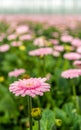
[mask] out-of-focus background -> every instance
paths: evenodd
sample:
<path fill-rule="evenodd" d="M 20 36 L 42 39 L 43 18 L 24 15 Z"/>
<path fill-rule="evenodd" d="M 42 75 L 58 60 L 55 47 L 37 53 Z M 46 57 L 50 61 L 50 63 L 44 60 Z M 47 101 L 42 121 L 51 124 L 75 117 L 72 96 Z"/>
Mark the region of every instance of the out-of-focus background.
<path fill-rule="evenodd" d="M 46 14 L 44 13 L 49 14 L 65 14 L 67 13 L 72 14 L 70 13 L 74 14 L 81 13 L 81 0 L 0 0 L 0 13 L 6 13 L 4 14 L 9 13 L 29 13 L 27 14 L 32 13 L 34 14 L 37 13 L 35 14 L 39 13 L 44 14 L 42 13 Z"/>

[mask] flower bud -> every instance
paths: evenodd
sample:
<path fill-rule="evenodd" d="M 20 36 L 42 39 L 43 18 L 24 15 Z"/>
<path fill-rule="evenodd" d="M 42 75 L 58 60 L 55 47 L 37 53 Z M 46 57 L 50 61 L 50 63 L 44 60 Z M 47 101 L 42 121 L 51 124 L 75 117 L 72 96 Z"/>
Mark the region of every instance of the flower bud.
<path fill-rule="evenodd" d="M 60 119 L 56 119 L 55 122 L 56 126 L 58 126 L 58 127 L 62 126 L 62 120 Z"/>
<path fill-rule="evenodd" d="M 32 108 L 31 114 L 32 118 L 34 118 L 36 120 L 40 120 L 42 115 L 41 110 L 40 108 Z"/>

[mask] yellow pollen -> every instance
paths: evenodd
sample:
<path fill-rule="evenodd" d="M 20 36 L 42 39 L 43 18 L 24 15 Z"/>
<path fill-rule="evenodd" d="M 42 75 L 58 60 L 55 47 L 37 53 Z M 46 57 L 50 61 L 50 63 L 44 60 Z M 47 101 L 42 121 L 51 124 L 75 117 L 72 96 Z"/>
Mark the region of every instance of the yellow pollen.
<path fill-rule="evenodd" d="M 30 82 L 28 85 L 27 83 L 27 87 L 32 87 L 32 84 Z"/>

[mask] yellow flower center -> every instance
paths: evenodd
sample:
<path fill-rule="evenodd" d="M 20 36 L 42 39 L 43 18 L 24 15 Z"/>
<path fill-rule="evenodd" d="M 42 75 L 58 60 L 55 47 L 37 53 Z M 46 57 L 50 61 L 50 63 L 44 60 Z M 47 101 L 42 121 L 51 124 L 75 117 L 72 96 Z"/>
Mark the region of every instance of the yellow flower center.
<path fill-rule="evenodd" d="M 32 87 L 32 85 L 33 84 L 29 83 L 25 85 L 28 87 Z"/>

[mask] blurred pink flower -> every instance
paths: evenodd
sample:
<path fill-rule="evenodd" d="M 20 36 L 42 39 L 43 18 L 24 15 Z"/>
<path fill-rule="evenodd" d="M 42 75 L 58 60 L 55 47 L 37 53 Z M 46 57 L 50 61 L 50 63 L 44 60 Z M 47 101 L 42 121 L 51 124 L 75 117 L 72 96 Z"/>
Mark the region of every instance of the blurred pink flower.
<path fill-rule="evenodd" d="M 19 41 L 13 41 L 11 44 L 11 46 L 17 47 L 22 45 L 23 44 Z"/>
<path fill-rule="evenodd" d="M 0 52 L 5 52 L 9 50 L 10 48 L 11 47 L 7 44 L 3 44 L 5 45 L 0 45 Z"/>
<path fill-rule="evenodd" d="M 70 79 L 81 76 L 81 69 L 68 69 L 70 70 L 63 71 L 61 74 L 62 77 L 65 78 L 70 78 Z"/>
<path fill-rule="evenodd" d="M 17 77 L 22 74 L 25 73 L 25 69 L 15 69 L 15 70 L 8 73 L 8 76 L 10 77 L 14 76 L 12 77 Z"/>
<path fill-rule="evenodd" d="M 74 60 L 73 65 L 79 68 L 81 68 L 81 61 L 79 60 L 75 61 Z"/>
<path fill-rule="evenodd" d="M 66 53 L 62 56 L 66 59 L 71 60 L 76 60 L 81 58 L 81 55 L 75 52 L 71 52 L 70 53 Z"/>
<path fill-rule="evenodd" d="M 35 50 L 30 51 L 29 54 L 29 55 L 34 56 L 42 56 L 50 54 L 52 54 L 52 50 L 53 52 L 52 48 L 48 47 L 44 48 L 40 48 Z"/>
<path fill-rule="evenodd" d="M 50 39 L 50 42 L 55 45 L 57 45 L 59 43 L 57 39 Z"/>
<path fill-rule="evenodd" d="M 76 38 L 72 40 L 71 44 L 76 47 L 80 47 L 81 45 L 81 39 L 77 38 Z"/>
<path fill-rule="evenodd" d="M 17 36 L 16 34 L 12 34 L 8 35 L 7 39 L 10 40 L 14 40 L 18 37 Z"/>
<path fill-rule="evenodd" d="M 71 42 L 73 38 L 72 36 L 68 35 L 65 35 L 61 36 L 61 41 L 66 42 Z"/>
<path fill-rule="evenodd" d="M 26 34 L 21 36 L 20 35 L 19 40 L 23 41 L 26 40 L 31 40 L 32 38 L 33 37 L 29 34 Z"/>
<path fill-rule="evenodd" d="M 17 27 L 16 30 L 17 33 L 20 34 L 28 32 L 29 28 L 29 27 L 25 25 L 21 25 Z"/>
<path fill-rule="evenodd" d="M 76 51 L 77 52 L 81 54 L 81 46 L 77 48 Z"/>
<path fill-rule="evenodd" d="M 54 48 L 54 50 L 61 52 L 64 51 L 64 46 L 62 45 L 55 45 Z"/>
<path fill-rule="evenodd" d="M 21 95 L 23 97 L 27 95 L 32 97 L 36 97 L 34 96 L 38 95 L 42 96 L 44 92 L 51 90 L 50 89 L 50 85 L 44 81 L 48 80 L 45 78 L 28 78 L 30 79 L 25 79 L 17 81 L 13 82 L 15 83 L 10 84 L 9 90 L 17 96 Z"/>
<path fill-rule="evenodd" d="M 47 42 L 45 38 L 43 36 L 36 38 L 34 41 L 34 45 L 39 46 L 40 47 L 47 46 Z"/>
<path fill-rule="evenodd" d="M 52 54 L 53 56 L 58 57 L 60 56 L 60 52 L 56 51 L 53 51 Z"/>

